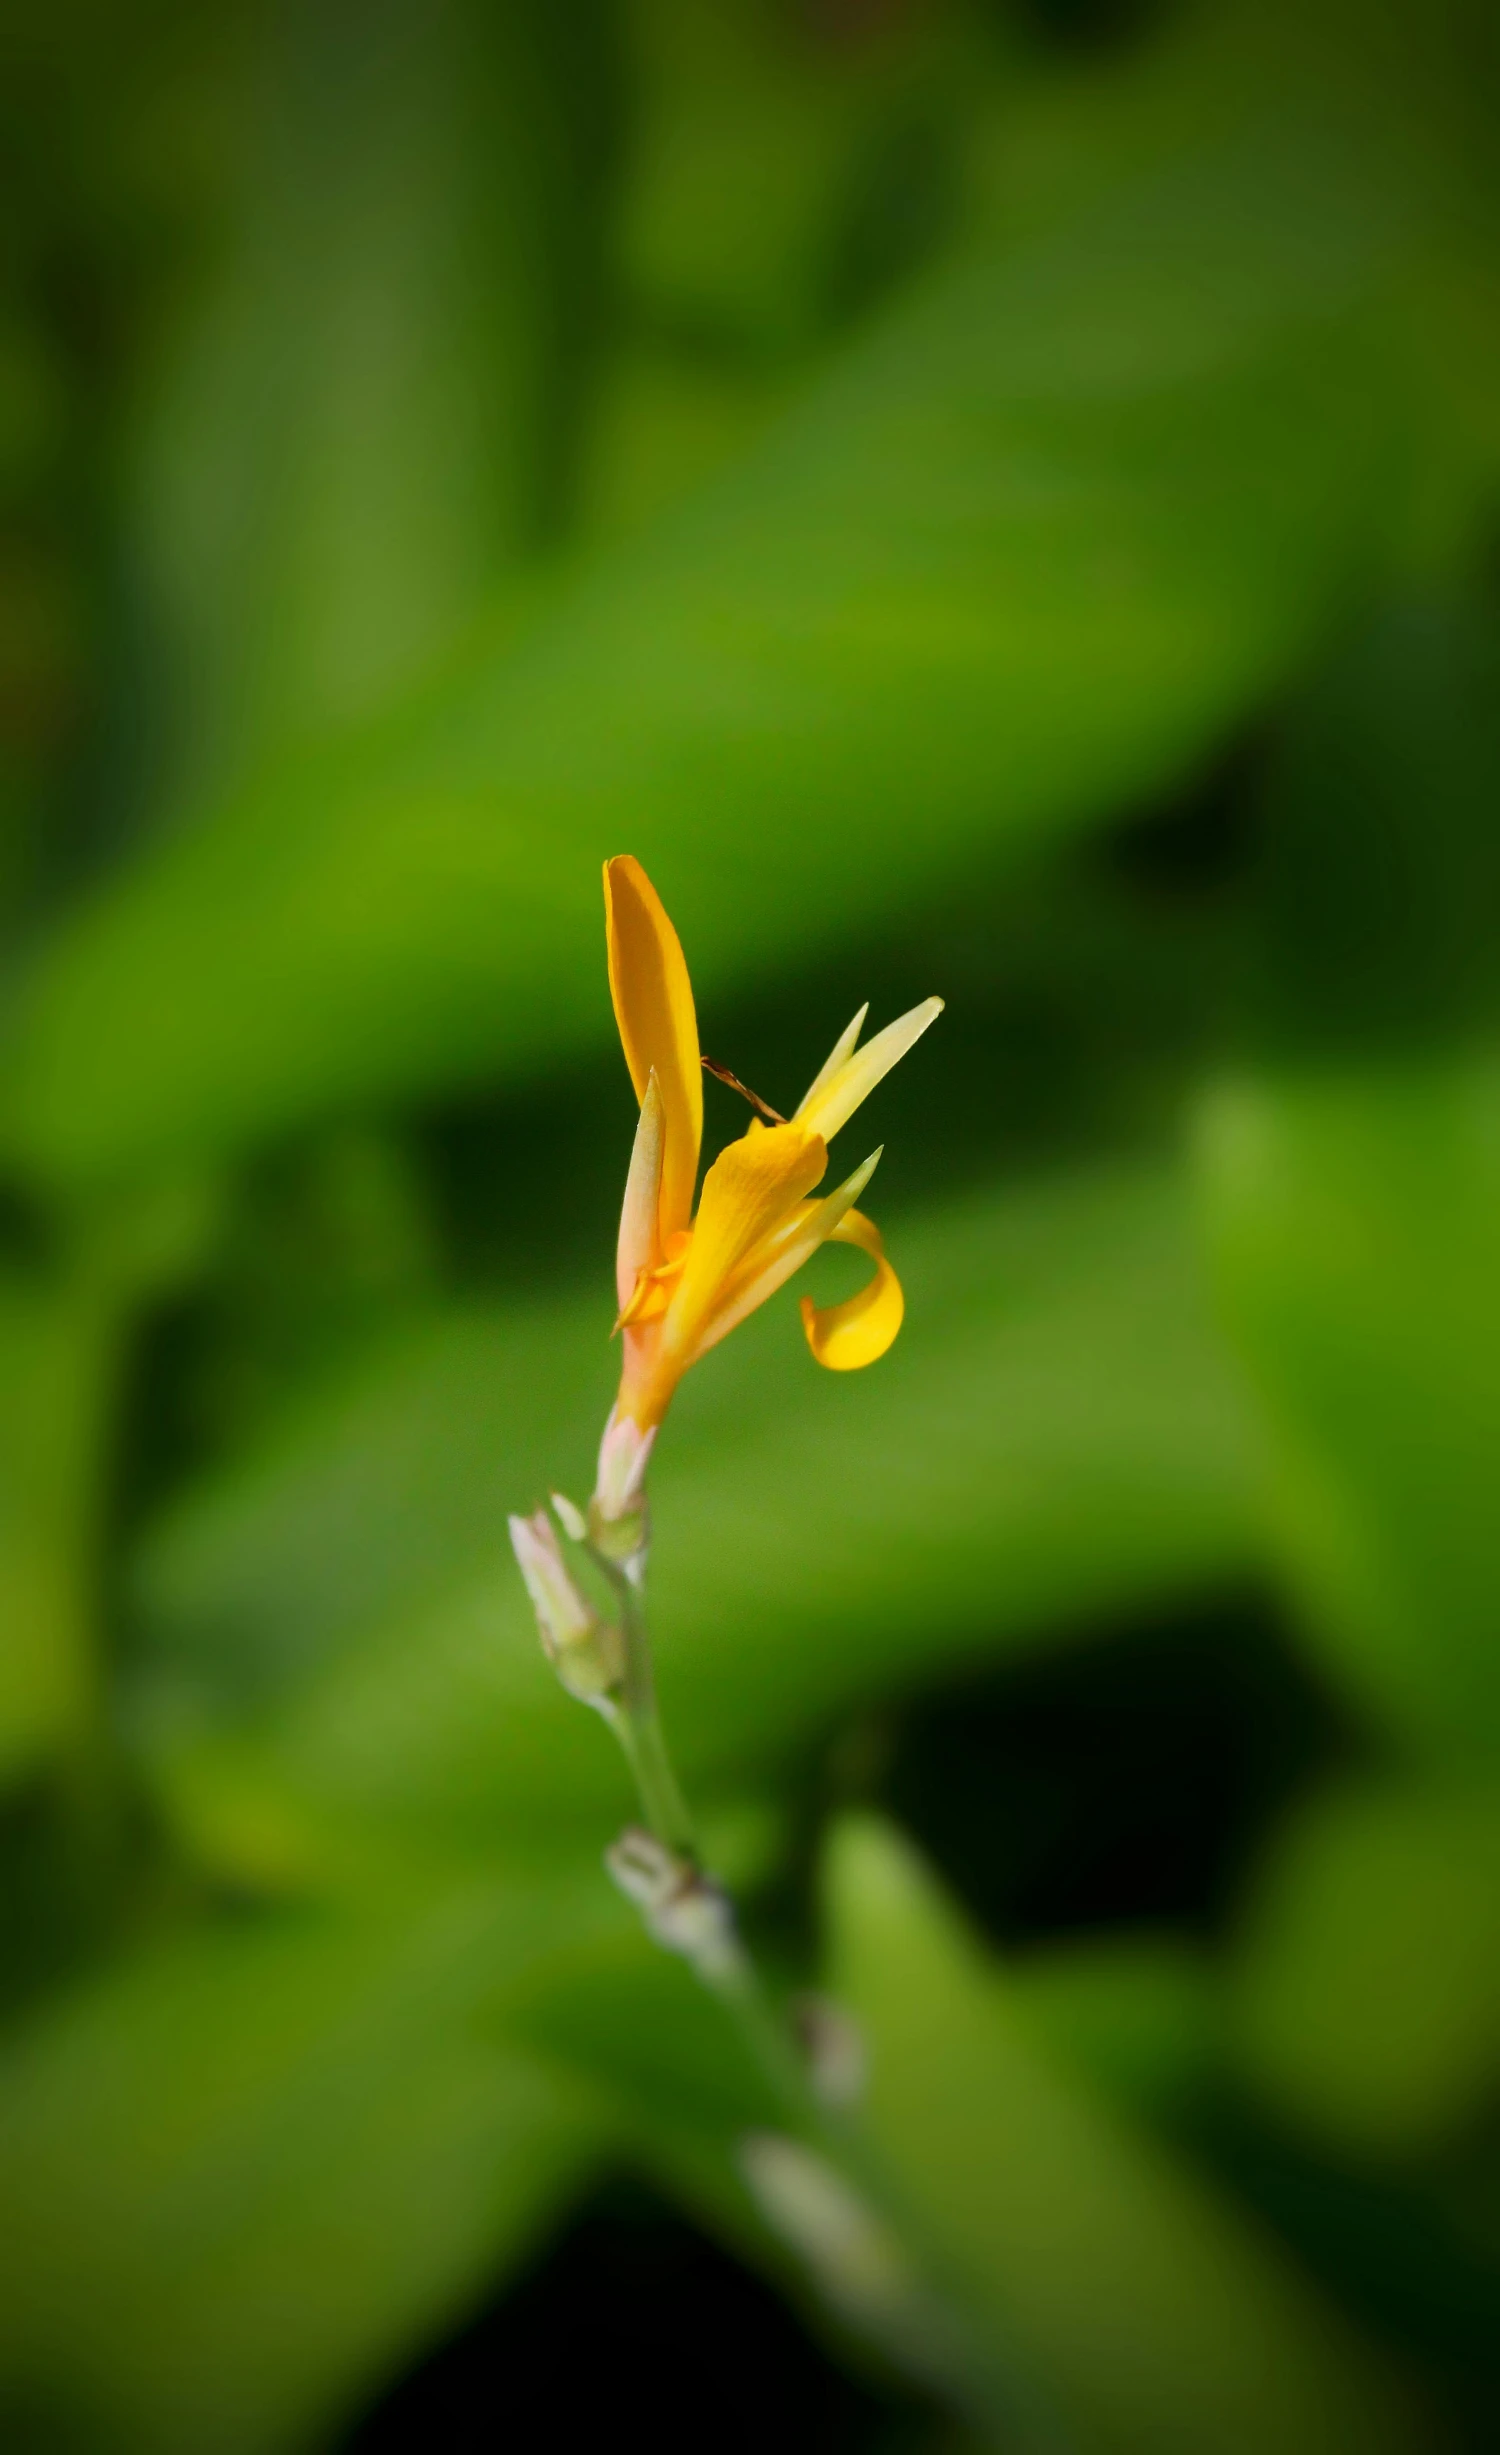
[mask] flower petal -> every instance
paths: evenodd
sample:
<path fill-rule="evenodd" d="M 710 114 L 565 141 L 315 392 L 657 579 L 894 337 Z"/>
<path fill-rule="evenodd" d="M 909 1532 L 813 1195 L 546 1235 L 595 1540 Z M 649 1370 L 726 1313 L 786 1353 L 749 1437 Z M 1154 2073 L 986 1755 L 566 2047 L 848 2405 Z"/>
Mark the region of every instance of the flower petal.
<path fill-rule="evenodd" d="M 800 1120 L 810 1105 L 824 1090 L 841 1070 L 856 1048 L 869 1008 L 867 1000 L 836 1042 L 830 1054 L 803 1098 L 794 1121 Z"/>
<path fill-rule="evenodd" d="M 653 1066 L 649 1074 L 633 1146 L 618 1235 L 616 1270 L 618 1300 L 622 1313 L 629 1304 L 641 1273 L 654 1267 L 662 1257 L 663 1240 L 659 1226 L 660 1195 L 665 1144 L 664 1107 L 659 1076 Z"/>
<path fill-rule="evenodd" d="M 788 1281 L 822 1243 L 837 1235 L 844 1218 L 865 1188 L 882 1154 L 878 1148 L 833 1192 L 818 1202 L 805 1204 L 750 1252 L 739 1272 L 727 1286 L 720 1304 L 698 1340 L 697 1354 L 704 1354 Z"/>
<path fill-rule="evenodd" d="M 943 1010 L 944 1000 L 932 996 L 892 1023 L 861 1049 L 854 1049 L 831 1076 L 826 1068 L 800 1107 L 794 1122 L 829 1141 Z"/>
<path fill-rule="evenodd" d="M 666 1257 L 654 1266 L 640 1270 L 631 1294 L 621 1309 L 614 1326 L 616 1332 L 662 1318 L 680 1280 L 692 1239 L 690 1231 L 681 1231 L 669 1239 Z"/>
<path fill-rule="evenodd" d="M 822 1366 L 839 1371 L 859 1369 L 881 1358 L 893 1342 L 904 1318 L 904 1296 L 897 1276 L 886 1259 L 878 1230 L 870 1219 L 852 1208 L 831 1233 L 831 1240 L 855 1245 L 871 1256 L 877 1265 L 874 1276 L 852 1298 L 821 1310 L 805 1295 L 801 1303 L 802 1322 L 813 1356 Z"/>
<path fill-rule="evenodd" d="M 620 856 L 604 864 L 610 990 L 626 1059 L 638 1099 L 644 1103 L 653 1070 L 662 1090 L 664 1143 L 659 1206 L 660 1238 L 689 1226 L 702 1132 L 703 1106 L 702 1070 L 691 982 L 677 935 L 640 863 L 631 856 Z"/>
<path fill-rule="evenodd" d="M 700 1337 L 719 1307 L 725 1291 L 762 1240 L 787 1224 L 826 1169 L 826 1148 L 821 1138 L 791 1124 L 751 1131 L 723 1151 L 706 1175 L 682 1279 L 664 1324 L 663 1347 L 683 1367 L 699 1349 Z"/>

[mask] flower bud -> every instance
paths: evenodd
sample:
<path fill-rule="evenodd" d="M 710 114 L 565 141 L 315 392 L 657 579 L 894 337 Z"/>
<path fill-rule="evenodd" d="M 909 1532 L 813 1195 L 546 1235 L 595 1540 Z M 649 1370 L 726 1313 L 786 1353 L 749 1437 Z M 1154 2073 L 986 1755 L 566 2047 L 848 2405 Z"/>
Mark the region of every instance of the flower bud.
<path fill-rule="evenodd" d="M 567 1536 L 576 1543 L 584 1543 L 587 1538 L 587 1527 L 584 1515 L 568 1497 L 560 1492 L 554 1490 L 550 1496 L 552 1509 Z"/>
<path fill-rule="evenodd" d="M 722 1980 L 739 1974 L 743 1963 L 729 1897 L 687 1857 L 675 1852 L 643 1828 L 628 1827 L 606 1853 L 606 1867 L 618 1887 L 640 1909 L 648 1931 L 659 1944 L 688 1960 L 706 1981 Z"/>
<path fill-rule="evenodd" d="M 589 1533 L 597 1548 L 638 1575 L 644 1564 L 647 1534 L 644 1487 L 656 1430 L 642 1431 L 631 1416 L 612 1411 L 601 1442 L 595 1493 L 589 1509 Z"/>
<path fill-rule="evenodd" d="M 740 2144 L 740 2167 L 766 2222 L 805 2259 L 831 2301 L 861 2324 L 885 2326 L 898 2317 L 915 2284 L 902 2247 L 888 2225 L 828 2160 L 800 2141 L 774 2132 L 749 2134 Z"/>
<path fill-rule="evenodd" d="M 805 2141 L 774 2132 L 757 2132 L 742 2138 L 737 2156 L 742 2175 L 766 2223 L 803 2260 L 828 2303 L 900 2365 L 950 2398 L 988 2366 L 984 2347 L 971 2337 L 965 2320 L 934 2293 L 889 2221 L 849 2176 Z M 1059 2444 L 1049 2416 L 1028 2415 L 1017 2423 L 1028 2447 Z"/>
<path fill-rule="evenodd" d="M 623 1644 L 618 1627 L 600 1618 L 574 1580 L 562 1555 L 555 1529 L 543 1510 L 529 1518 L 515 1515 L 508 1518 L 512 1544 L 535 1613 L 543 1648 L 567 1691 L 586 1703 L 603 1705 L 619 1687 L 625 1674 Z"/>

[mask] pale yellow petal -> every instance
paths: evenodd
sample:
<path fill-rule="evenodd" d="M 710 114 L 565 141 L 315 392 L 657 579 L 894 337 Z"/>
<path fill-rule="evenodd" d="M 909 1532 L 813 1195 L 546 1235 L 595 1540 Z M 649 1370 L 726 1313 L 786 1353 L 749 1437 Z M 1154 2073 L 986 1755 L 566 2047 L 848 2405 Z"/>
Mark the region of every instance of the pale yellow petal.
<path fill-rule="evenodd" d="M 622 1313 L 629 1304 L 641 1273 L 654 1267 L 662 1257 L 663 1240 L 659 1228 L 659 1209 L 664 1151 L 664 1108 L 659 1077 L 652 1067 L 642 1104 L 628 1175 L 617 1244 L 617 1294 Z"/>
<path fill-rule="evenodd" d="M 886 1259 L 878 1230 L 864 1214 L 852 1209 L 832 1232 L 830 1240 L 853 1244 L 875 1259 L 875 1275 L 851 1298 L 821 1310 L 805 1295 L 801 1303 L 803 1326 L 814 1358 L 823 1366 L 838 1371 L 857 1370 L 879 1359 L 893 1343 L 904 1318 L 904 1296 L 897 1276 Z"/>
<path fill-rule="evenodd" d="M 810 1086 L 795 1114 L 794 1121 L 801 1121 L 810 1105 L 823 1091 L 840 1071 L 856 1048 L 869 1009 L 868 1000 L 861 1008 L 836 1042 L 829 1056 Z"/>
<path fill-rule="evenodd" d="M 638 1099 L 644 1103 L 653 1070 L 659 1080 L 663 1107 L 663 1143 L 658 1222 L 661 1239 L 689 1226 L 702 1132 L 703 1104 L 702 1070 L 691 982 L 677 935 L 640 863 L 631 856 L 620 856 L 604 864 L 609 980 L 621 1040 Z"/>
<path fill-rule="evenodd" d="M 640 1270 L 630 1297 L 622 1307 L 615 1324 L 616 1332 L 662 1318 L 681 1277 L 691 1239 L 691 1232 L 683 1232 L 671 1238 L 667 1257 L 660 1264 Z"/>
<path fill-rule="evenodd" d="M 696 1353 L 704 1354 L 786 1283 L 822 1243 L 836 1236 L 844 1219 L 867 1186 L 882 1153 L 878 1148 L 840 1187 L 819 1201 L 799 1205 L 790 1218 L 752 1249 L 737 1275 L 727 1283 L 719 1306 L 700 1335 Z"/>
<path fill-rule="evenodd" d="M 667 1308 L 668 1293 L 658 1273 L 644 1268 L 639 1275 L 631 1295 L 621 1307 L 614 1326 L 617 1332 L 660 1318 Z"/>
<path fill-rule="evenodd" d="M 855 1049 L 828 1079 L 821 1079 L 799 1109 L 796 1122 L 830 1141 L 869 1094 L 904 1055 L 943 1010 L 944 1000 L 932 996 L 886 1027 L 861 1049 Z"/>
<path fill-rule="evenodd" d="M 683 1273 L 663 1328 L 663 1351 L 679 1358 L 692 1357 L 725 1292 L 757 1245 L 788 1223 L 826 1169 L 826 1148 L 820 1138 L 791 1123 L 748 1133 L 723 1151 L 707 1173 Z"/>

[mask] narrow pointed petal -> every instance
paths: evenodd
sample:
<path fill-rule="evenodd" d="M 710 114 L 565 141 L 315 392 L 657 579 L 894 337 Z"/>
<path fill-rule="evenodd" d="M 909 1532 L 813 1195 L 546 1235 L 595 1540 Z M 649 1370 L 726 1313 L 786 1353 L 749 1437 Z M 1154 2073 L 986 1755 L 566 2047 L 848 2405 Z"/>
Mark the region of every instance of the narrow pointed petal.
<path fill-rule="evenodd" d="M 898 1334 L 904 1317 L 904 1297 L 898 1277 L 885 1257 L 879 1231 L 868 1218 L 853 1208 L 831 1232 L 830 1240 L 854 1245 L 871 1256 L 877 1265 L 873 1277 L 852 1298 L 821 1310 L 805 1295 L 801 1302 L 802 1321 L 810 1349 L 819 1364 L 836 1371 L 858 1370 L 884 1356 Z"/>
<path fill-rule="evenodd" d="M 618 1235 L 616 1273 L 618 1301 L 623 1314 L 630 1302 L 641 1273 L 654 1267 L 661 1260 L 664 1241 L 659 1228 L 660 1197 L 665 1146 L 665 1116 L 659 1077 L 653 1067 L 649 1075 L 633 1147 Z"/>
<path fill-rule="evenodd" d="M 638 1099 L 644 1104 L 653 1070 L 662 1088 L 664 1146 L 659 1205 L 660 1236 L 689 1227 L 702 1132 L 703 1108 L 702 1068 L 691 983 L 677 934 L 645 872 L 632 856 L 619 856 L 604 865 L 609 980 L 622 1044 Z"/>
<path fill-rule="evenodd" d="M 824 1242 L 837 1237 L 844 1219 L 864 1191 L 882 1154 L 878 1148 L 832 1194 L 805 1206 L 753 1250 L 699 1339 L 697 1354 L 707 1352 L 789 1280 Z"/>
<path fill-rule="evenodd" d="M 552 1508 L 568 1537 L 576 1543 L 583 1543 L 587 1537 L 587 1525 L 582 1511 L 564 1494 L 554 1491 L 550 1496 Z"/>
<path fill-rule="evenodd" d="M 597 1617 L 579 1591 L 562 1556 L 555 1531 L 544 1511 L 528 1517 L 511 1514 L 508 1521 L 513 1549 L 535 1613 L 545 1648 L 552 1656 L 592 1635 Z"/>
<path fill-rule="evenodd" d="M 809 1095 L 798 1112 L 797 1123 L 829 1141 L 943 1010 L 944 1000 L 932 996 L 891 1024 L 846 1059 L 835 1074 Z"/>
<path fill-rule="evenodd" d="M 830 1054 L 805 1095 L 795 1115 L 794 1121 L 801 1121 L 805 1112 L 831 1082 L 853 1054 L 870 1007 L 867 1000 L 836 1042 Z"/>
<path fill-rule="evenodd" d="M 614 1325 L 615 1334 L 640 1325 L 648 1319 L 659 1319 L 665 1308 L 665 1298 L 654 1272 L 643 1270 L 638 1276 L 633 1293 L 621 1307 Z"/>
<path fill-rule="evenodd" d="M 784 1225 L 826 1171 L 826 1149 L 821 1139 L 790 1123 L 747 1135 L 724 1150 L 707 1173 L 683 1275 L 664 1324 L 663 1345 L 683 1369 L 698 1349 L 699 1337 L 719 1307 L 726 1289 L 762 1240 Z"/>

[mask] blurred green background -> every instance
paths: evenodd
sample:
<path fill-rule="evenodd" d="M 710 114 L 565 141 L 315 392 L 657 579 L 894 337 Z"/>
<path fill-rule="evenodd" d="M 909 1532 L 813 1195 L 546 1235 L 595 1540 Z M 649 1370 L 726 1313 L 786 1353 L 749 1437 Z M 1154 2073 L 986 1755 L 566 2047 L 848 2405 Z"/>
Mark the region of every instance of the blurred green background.
<path fill-rule="evenodd" d="M 655 1475 L 662 1698 L 713 1847 L 782 1983 L 829 1985 L 865 2027 L 875 2137 L 963 2296 L 1078 2455 L 1361 2455 L 1494 2446 L 1500 2421 L 1500 39 L 1483 0 L 10 0 L 0 95 L 7 182 L 0 385 L 0 2443 L 28 2455 L 235 2455 L 596 2443 L 956 2454 L 976 2442 L 827 2312 L 745 2195 L 735 2145 L 769 2110 L 708 2000 L 644 1942 L 599 1867 L 630 1800 L 605 1734 L 554 1687 L 503 1542 L 503 1512 L 586 1484 L 611 1387 L 612 1240 L 634 1114 L 604 984 L 599 859 L 638 852 L 680 925 L 708 1047 L 784 1107 L 865 996 L 879 1021 L 936 989 L 948 1013 L 872 1106 L 877 1213 L 909 1295 L 904 1337 L 869 1375 L 818 1375 L 781 1298 L 683 1388 Z M 710 1085 L 710 1142 L 744 1116 Z"/>

